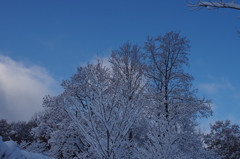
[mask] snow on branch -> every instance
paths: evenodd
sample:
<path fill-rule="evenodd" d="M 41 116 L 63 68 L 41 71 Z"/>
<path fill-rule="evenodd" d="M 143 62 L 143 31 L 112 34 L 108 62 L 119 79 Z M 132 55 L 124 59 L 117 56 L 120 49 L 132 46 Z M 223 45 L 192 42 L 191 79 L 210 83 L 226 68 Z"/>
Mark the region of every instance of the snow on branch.
<path fill-rule="evenodd" d="M 208 1 L 203 1 L 199 0 L 197 1 L 199 2 L 195 3 L 188 2 L 188 5 L 186 6 L 193 7 L 193 8 L 198 10 L 204 7 L 208 9 L 212 9 L 227 8 L 233 9 L 240 10 L 240 4 L 236 4 L 234 0 L 230 3 L 227 3 L 222 0 L 217 0 L 219 1 L 214 2 L 210 0 Z"/>

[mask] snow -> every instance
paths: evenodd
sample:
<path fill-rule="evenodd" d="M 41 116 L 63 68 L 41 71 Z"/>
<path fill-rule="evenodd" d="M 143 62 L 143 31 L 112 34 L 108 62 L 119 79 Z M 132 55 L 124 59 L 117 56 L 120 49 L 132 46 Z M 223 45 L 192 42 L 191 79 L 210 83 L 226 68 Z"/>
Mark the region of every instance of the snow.
<path fill-rule="evenodd" d="M 0 158 L 3 159 L 50 159 L 50 158 L 40 154 L 28 152 L 20 149 L 18 148 L 16 143 L 13 141 L 8 141 L 4 142 L 3 143 L 2 138 L 0 135 Z"/>

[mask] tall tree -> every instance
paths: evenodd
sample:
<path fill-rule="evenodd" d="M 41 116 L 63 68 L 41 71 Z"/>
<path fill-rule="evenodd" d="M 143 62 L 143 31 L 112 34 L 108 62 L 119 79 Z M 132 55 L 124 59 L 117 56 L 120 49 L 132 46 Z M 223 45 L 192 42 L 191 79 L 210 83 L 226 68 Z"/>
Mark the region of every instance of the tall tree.
<path fill-rule="evenodd" d="M 136 142 L 136 138 L 139 137 L 139 122 L 141 121 L 142 111 L 143 108 L 146 104 L 146 89 L 147 81 L 143 74 L 144 66 L 141 61 L 142 61 L 143 55 L 141 49 L 138 45 L 133 45 L 129 43 L 126 43 L 117 50 L 112 51 L 111 56 L 109 60 L 110 61 L 113 74 L 113 79 L 118 82 L 116 88 L 119 92 L 120 97 L 121 101 L 121 105 L 122 109 L 120 113 L 124 110 L 127 116 L 124 120 L 126 126 L 127 124 L 128 134 L 126 139 L 126 144 L 124 152 L 125 154 L 117 157 L 124 158 L 135 158 L 135 157 L 139 158 L 139 154 L 137 150 L 139 146 Z M 146 127 L 143 128 L 146 129 Z"/>
<path fill-rule="evenodd" d="M 154 110 L 151 116 L 152 120 L 152 126 L 149 132 L 150 141 L 148 146 L 153 156 L 149 158 L 187 158 L 196 157 L 197 152 L 202 147 L 201 142 L 198 141 L 194 132 L 197 124 L 196 121 L 197 117 L 208 117 L 212 114 L 211 110 L 210 101 L 204 99 L 199 99 L 196 95 L 197 90 L 192 88 L 193 77 L 184 72 L 184 67 L 188 65 L 188 52 L 190 48 L 189 42 L 186 37 L 182 37 L 176 32 L 169 32 L 167 34 L 153 38 L 148 37 L 147 41 L 144 48 L 146 50 L 145 55 L 145 63 L 147 67 L 145 73 L 150 80 L 151 87 L 149 92 L 149 96 L 151 99 L 152 109 Z"/>
<path fill-rule="evenodd" d="M 131 143 L 128 136 L 131 134 L 131 129 L 144 104 L 144 96 L 143 98 L 145 84 L 143 78 L 142 67 L 140 64 L 140 57 L 139 53 L 140 49 L 137 45 L 125 44 L 118 50 L 113 50 L 110 60 L 111 68 L 106 68 L 100 60 L 94 65 L 88 64 L 87 66 L 78 68 L 78 73 L 72 76 L 71 80 L 65 80 L 62 85 L 65 90 L 61 95 L 56 98 L 58 105 L 66 111 L 76 127 L 77 127 L 79 132 L 85 137 L 85 142 L 89 144 L 89 151 L 87 155 L 88 156 L 107 159 L 110 158 L 122 158 L 126 157 L 125 152 L 130 151 Z"/>

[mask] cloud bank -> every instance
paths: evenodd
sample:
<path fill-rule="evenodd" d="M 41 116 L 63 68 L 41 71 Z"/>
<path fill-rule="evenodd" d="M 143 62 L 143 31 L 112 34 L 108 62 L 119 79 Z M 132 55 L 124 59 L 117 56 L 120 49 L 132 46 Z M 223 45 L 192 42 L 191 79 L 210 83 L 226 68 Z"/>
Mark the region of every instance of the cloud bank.
<path fill-rule="evenodd" d="M 9 57 L 0 55 L 0 113 L 0 119 L 6 119 L 9 121 L 25 120 L 26 121 L 30 119 L 33 115 L 35 113 L 42 110 L 42 100 L 45 95 L 49 94 L 53 94 L 56 83 L 56 81 L 47 73 L 45 69 L 39 66 L 34 65 L 30 66 L 27 66 L 20 62 L 15 61 Z"/>

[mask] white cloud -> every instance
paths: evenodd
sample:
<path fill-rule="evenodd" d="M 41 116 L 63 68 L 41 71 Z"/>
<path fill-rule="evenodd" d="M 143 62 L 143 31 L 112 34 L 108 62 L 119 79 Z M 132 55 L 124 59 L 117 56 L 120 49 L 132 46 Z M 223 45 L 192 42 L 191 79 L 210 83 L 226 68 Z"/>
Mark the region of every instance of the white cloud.
<path fill-rule="evenodd" d="M 89 61 L 87 62 L 81 63 L 80 66 L 82 66 L 82 67 L 87 65 L 88 63 L 91 64 L 97 64 L 97 63 L 99 59 L 101 63 L 102 61 L 103 66 L 105 66 L 109 68 L 110 68 L 111 64 L 109 61 L 109 58 L 111 53 L 111 49 L 109 49 L 103 52 L 104 56 L 99 56 L 97 55 Z"/>
<path fill-rule="evenodd" d="M 54 88 L 57 82 L 47 73 L 45 69 L 39 66 L 34 65 L 30 66 L 27 66 L 20 62 L 17 62 L 6 56 L 0 55 L 0 102 L 1 100 L 0 109 L 1 109 L 0 114 L 0 119 L 7 119 L 11 121 L 22 120 L 28 120 L 32 117 L 35 112 L 42 110 L 42 100 L 45 95 L 54 93 Z"/>
<path fill-rule="evenodd" d="M 234 88 L 230 82 L 224 80 L 220 81 L 222 80 L 214 82 L 208 83 L 201 83 L 199 86 L 200 90 L 202 90 L 207 93 L 212 94 L 214 94 L 218 92 L 223 89 L 234 89 Z"/>

